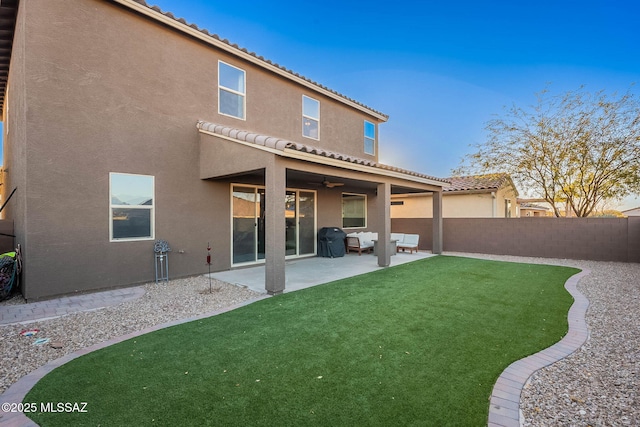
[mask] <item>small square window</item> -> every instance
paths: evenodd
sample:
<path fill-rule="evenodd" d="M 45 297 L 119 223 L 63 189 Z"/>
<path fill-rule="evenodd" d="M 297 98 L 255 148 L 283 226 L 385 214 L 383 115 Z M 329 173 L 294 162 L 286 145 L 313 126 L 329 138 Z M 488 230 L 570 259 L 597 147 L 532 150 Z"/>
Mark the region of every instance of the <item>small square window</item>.
<path fill-rule="evenodd" d="M 376 131 L 375 128 L 375 124 L 368 121 L 364 121 L 364 151 L 366 154 L 375 155 L 375 135 Z"/>
<path fill-rule="evenodd" d="M 320 105 L 318 101 L 303 95 L 302 99 L 303 103 L 303 123 L 302 134 L 306 137 L 318 140 L 319 138 Z"/>

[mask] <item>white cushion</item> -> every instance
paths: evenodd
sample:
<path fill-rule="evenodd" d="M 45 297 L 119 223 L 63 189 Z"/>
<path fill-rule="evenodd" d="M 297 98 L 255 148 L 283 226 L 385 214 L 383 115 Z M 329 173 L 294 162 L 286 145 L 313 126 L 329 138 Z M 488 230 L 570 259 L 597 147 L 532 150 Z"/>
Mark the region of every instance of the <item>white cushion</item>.
<path fill-rule="evenodd" d="M 419 235 L 417 234 L 405 234 L 403 242 L 403 245 L 411 246 L 413 247 L 417 247 L 419 242 Z"/>
<path fill-rule="evenodd" d="M 390 240 L 395 240 L 399 243 L 402 243 L 404 239 L 404 233 L 391 233 L 390 238 Z"/>

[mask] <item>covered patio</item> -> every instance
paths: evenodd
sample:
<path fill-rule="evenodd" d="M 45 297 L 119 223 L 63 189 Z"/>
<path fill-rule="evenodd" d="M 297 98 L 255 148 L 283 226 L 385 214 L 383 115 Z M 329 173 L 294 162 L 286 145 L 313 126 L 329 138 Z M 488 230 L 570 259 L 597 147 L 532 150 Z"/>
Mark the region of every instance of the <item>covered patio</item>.
<path fill-rule="evenodd" d="M 369 254 L 364 254 L 360 256 L 356 254 L 348 254 L 343 257 L 333 258 L 327 258 L 317 257 L 287 261 L 285 265 L 285 292 L 290 292 L 334 281 L 375 271 L 381 268 L 378 264 L 377 257 Z M 218 280 L 245 287 L 260 293 L 267 293 L 265 286 L 265 264 L 252 267 L 212 273 L 211 277 Z M 435 256 L 429 252 L 423 252 L 407 253 L 401 252 L 396 255 L 392 256 L 390 266 L 395 266 Z"/>
<path fill-rule="evenodd" d="M 292 257 L 302 259 L 315 254 L 317 231 L 323 227 L 336 227 L 377 233 L 380 241 L 390 242 L 391 226 L 390 212 L 391 194 L 427 193 L 432 195 L 433 209 L 432 252 L 437 254 L 442 252 L 442 188 L 450 183 L 445 180 L 304 144 L 270 136 L 258 134 L 217 124 L 201 121 L 197 125 L 200 135 L 200 179 L 229 183 L 234 201 L 230 207 L 233 215 L 229 238 L 230 270 L 256 266 L 255 273 L 262 278 L 253 282 L 260 283 L 260 291 L 275 294 L 281 293 L 300 282 L 287 276 L 293 273 L 291 268 L 285 268 L 285 263 L 291 264 Z M 359 198 L 361 215 L 357 223 L 348 224 L 344 200 L 354 196 Z M 303 196 L 312 200 L 309 218 L 297 216 L 298 208 L 290 211 L 285 202 L 288 194 L 292 194 L 292 209 Z M 391 245 L 380 245 L 376 256 L 367 256 L 381 268 L 392 265 Z M 239 243 L 248 241 L 250 246 L 245 259 L 238 256 Z M 299 240 L 304 224 L 306 241 Z M 243 198 L 242 192 L 251 193 Z M 245 211 L 247 202 L 252 205 Z M 343 271 L 352 267 L 345 265 Z M 305 252 L 300 250 L 304 243 Z"/>

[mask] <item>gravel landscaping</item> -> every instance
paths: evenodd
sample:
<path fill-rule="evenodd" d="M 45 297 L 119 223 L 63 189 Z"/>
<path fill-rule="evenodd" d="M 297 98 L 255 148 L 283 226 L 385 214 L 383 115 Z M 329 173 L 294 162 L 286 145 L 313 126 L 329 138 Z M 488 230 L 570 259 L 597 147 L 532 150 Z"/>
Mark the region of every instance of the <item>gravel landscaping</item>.
<path fill-rule="evenodd" d="M 513 257 L 473 254 L 477 258 L 560 265 L 591 269 L 591 274 L 579 281 L 578 288 L 588 299 L 590 303 L 586 318 L 590 334 L 588 341 L 577 351 L 568 357 L 534 373 L 525 387 L 521 396 L 521 424 L 525 426 L 640 426 L 640 264 Z M 471 255 L 447 253 L 451 255 Z"/>
<path fill-rule="evenodd" d="M 166 284 L 151 283 L 144 285 L 145 292 L 142 297 L 114 306 L 92 311 L 80 312 L 53 319 L 5 326 L 0 326 L 1 353 L 0 374 L 0 394 L 20 378 L 41 366 L 64 355 L 109 339 L 175 320 L 188 318 L 229 307 L 262 296 L 251 290 L 238 286 L 212 280 L 212 292 L 209 294 L 209 279 L 202 276 L 173 280 Z M 20 332 L 26 329 L 40 329 L 34 337 L 21 336 Z M 0 307 L 4 305 L 25 303 L 21 296 L 1 303 Z M 49 338 L 51 342 L 41 345 L 33 345 L 37 338 Z M 51 347 L 52 343 L 62 345 L 58 349 Z"/>
<path fill-rule="evenodd" d="M 508 261 L 562 265 L 591 269 L 591 274 L 580 281 L 578 288 L 590 301 L 586 319 L 590 332 L 590 338 L 580 349 L 568 357 L 535 373 L 526 385 L 521 397 L 522 425 L 527 426 L 640 426 L 640 400 L 638 396 L 640 365 L 640 263 L 619 263 L 448 253 L 447 254 Z M 262 295 L 251 290 L 217 281 L 213 282 L 213 292 L 208 294 L 209 280 L 203 277 L 173 280 L 167 285 L 146 284 L 144 296 L 135 300 L 94 311 L 77 313 L 58 318 L 21 325 L 0 326 L 1 340 L 0 393 L 21 377 L 39 367 L 66 354 L 108 339 L 174 320 L 191 317 L 238 304 Z M 47 344 L 38 346 L 32 344 L 37 337 L 46 337 L 63 346 L 59 350 Z M 24 337 L 19 333 L 26 328 L 41 329 L 35 337 Z M 24 303 L 21 299 L 14 298 L 0 305 Z"/>

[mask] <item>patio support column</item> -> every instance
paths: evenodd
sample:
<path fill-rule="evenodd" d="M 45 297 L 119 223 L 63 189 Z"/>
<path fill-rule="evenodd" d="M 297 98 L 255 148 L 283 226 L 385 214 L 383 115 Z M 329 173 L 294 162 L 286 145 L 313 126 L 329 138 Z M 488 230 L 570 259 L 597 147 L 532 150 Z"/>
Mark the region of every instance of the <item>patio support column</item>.
<path fill-rule="evenodd" d="M 432 254 L 441 254 L 443 250 L 443 231 L 442 208 L 442 190 L 438 191 L 434 191 L 432 196 L 433 204 L 433 231 Z"/>
<path fill-rule="evenodd" d="M 278 156 L 273 156 L 265 168 L 265 288 L 268 294 L 274 295 L 282 293 L 285 288 L 285 258 L 286 254 L 285 241 L 285 205 L 286 183 L 286 170 Z"/>
<path fill-rule="evenodd" d="M 391 185 L 388 183 L 379 183 L 377 186 L 377 197 L 376 208 L 378 215 L 378 222 L 379 226 L 377 247 L 378 265 L 382 267 L 388 267 L 390 264 L 390 259 L 391 255 L 389 246 L 391 229 L 390 208 L 391 201 L 390 197 L 391 193 Z"/>

